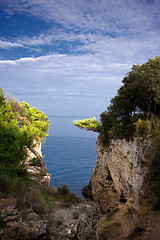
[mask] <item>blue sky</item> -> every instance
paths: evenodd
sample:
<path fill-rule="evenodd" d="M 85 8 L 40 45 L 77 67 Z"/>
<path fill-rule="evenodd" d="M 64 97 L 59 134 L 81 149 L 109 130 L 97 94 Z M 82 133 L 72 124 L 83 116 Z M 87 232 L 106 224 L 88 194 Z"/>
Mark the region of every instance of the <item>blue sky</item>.
<path fill-rule="evenodd" d="M 121 81 L 127 72 L 130 71 L 133 64 L 141 64 L 145 62 L 150 58 L 160 55 L 160 0 L 66 0 L 0 0 L 0 83 L 4 88 L 5 91 L 20 101 L 25 101 L 29 103 L 31 107 L 36 107 L 48 115 L 56 115 L 60 116 L 69 115 L 87 115 L 91 116 L 98 115 L 105 110 L 110 100 L 116 93 L 121 84 Z"/>

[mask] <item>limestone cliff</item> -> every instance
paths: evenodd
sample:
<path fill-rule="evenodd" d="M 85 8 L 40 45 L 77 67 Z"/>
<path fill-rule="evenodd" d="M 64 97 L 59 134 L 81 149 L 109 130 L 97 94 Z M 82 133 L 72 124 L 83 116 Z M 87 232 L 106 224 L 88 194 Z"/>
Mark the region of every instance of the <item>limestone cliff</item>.
<path fill-rule="evenodd" d="M 51 175 L 47 173 L 47 169 L 46 169 L 42 154 L 41 146 L 41 142 L 40 140 L 38 141 L 34 141 L 33 146 L 35 147 L 29 147 L 27 156 L 28 155 L 25 165 L 26 163 L 26 168 L 30 175 L 30 178 L 34 181 L 38 183 L 40 185 L 44 185 L 48 186 L 50 183 Z M 39 166 L 35 166 L 32 164 L 31 163 L 33 158 L 37 158 L 39 163 Z"/>
<path fill-rule="evenodd" d="M 120 140 L 111 140 L 109 146 L 104 146 L 98 136 L 97 145 L 97 162 L 94 169 L 92 173 L 91 179 L 87 188 L 90 189 L 92 197 L 95 202 L 99 203 L 103 211 L 108 211 L 113 208 L 117 206 L 121 201 L 126 202 L 128 206 L 131 206 L 138 210 L 139 209 L 140 197 L 143 193 L 143 187 L 144 178 L 148 170 L 148 164 L 147 155 L 150 151 L 152 143 L 150 136 L 144 140 L 139 138 L 128 141 L 124 139 Z M 85 192 L 86 188 L 85 189 L 81 192 Z"/>
<path fill-rule="evenodd" d="M 49 185 L 51 175 L 47 173 L 43 174 L 41 166 L 37 166 L 33 165 L 32 159 L 38 156 L 42 159 L 41 142 L 35 142 L 34 149 L 28 149 L 28 157 L 26 161 L 26 168 L 29 173 L 30 177 L 36 184 L 29 191 L 20 187 L 14 194 L 6 198 L 0 198 L 0 240 L 14 239 L 17 240 L 21 239 L 28 240 L 38 240 L 42 239 L 51 240 L 67 240 L 71 239 L 84 240 L 97 240 L 97 229 L 99 217 L 99 207 L 94 203 L 87 202 L 74 194 L 69 192 L 68 193 L 64 192 L 63 186 L 61 192 Z"/>

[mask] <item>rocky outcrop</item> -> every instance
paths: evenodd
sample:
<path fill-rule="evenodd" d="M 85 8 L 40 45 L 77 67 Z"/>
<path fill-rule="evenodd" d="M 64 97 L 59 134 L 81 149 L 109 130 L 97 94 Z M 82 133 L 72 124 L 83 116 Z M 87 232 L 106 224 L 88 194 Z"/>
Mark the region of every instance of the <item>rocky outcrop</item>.
<path fill-rule="evenodd" d="M 14 198 L 7 199 L 0 199 L 0 239 L 2 240 L 13 239 L 17 240 L 21 239 L 26 240 L 42 239 L 53 240 L 68 240 L 72 239 L 79 240 L 97 240 L 97 228 L 99 212 L 98 208 L 96 204 L 92 204 L 80 203 L 69 208 L 58 208 L 51 213 L 45 217 L 41 218 L 38 214 L 34 212 L 32 208 L 21 209 L 18 207 Z"/>
<path fill-rule="evenodd" d="M 39 138 L 39 141 L 35 140 L 34 139 L 33 146 L 34 150 L 42 157 L 41 142 Z M 35 154 L 32 150 L 28 149 L 28 156 L 27 161 L 28 161 L 33 158 L 37 156 Z"/>
<path fill-rule="evenodd" d="M 0 239 L 4 240 L 11 239 L 37 239 L 38 237 L 46 234 L 46 223 L 40 219 L 38 215 L 30 209 L 26 209 L 25 212 L 19 209 L 14 198 L 10 198 L 6 199 L 0 199 Z"/>
<path fill-rule="evenodd" d="M 0 198 L 0 240 L 8 240 L 13 239 L 17 240 L 21 239 L 26 240 L 68 240 L 72 239 L 77 240 L 97 240 L 97 231 L 99 216 L 99 209 L 96 204 L 87 202 L 77 197 L 76 204 L 72 205 L 71 207 L 65 208 L 61 206 L 63 199 L 56 199 L 48 200 L 44 200 L 38 191 L 37 192 L 33 189 L 32 193 L 26 192 L 28 193 L 23 192 L 21 197 L 21 193 L 8 198 Z M 43 161 L 40 142 L 35 142 L 34 148 L 28 149 L 28 157 L 25 164 L 27 170 L 31 179 L 35 184 L 36 188 L 43 191 L 50 183 L 51 175 L 46 172 L 46 169 L 44 164 L 37 162 L 40 166 L 33 165 L 35 158 L 39 158 Z M 74 199 L 70 199 L 71 202 Z"/>
<path fill-rule="evenodd" d="M 109 146 L 104 146 L 98 137 L 97 146 L 97 162 L 95 168 L 92 173 L 91 179 L 87 188 L 82 190 L 87 194 L 87 190 L 93 198 L 95 202 L 99 203 L 103 211 L 109 211 L 113 208 L 117 206 L 121 202 L 126 202 L 129 206 L 133 206 L 137 210 L 139 209 L 140 197 L 143 193 L 143 187 L 144 178 L 148 170 L 148 161 L 147 156 L 149 153 L 151 148 L 152 142 L 150 136 L 144 140 L 139 138 L 128 141 L 124 139 L 120 140 L 111 140 Z"/>
<path fill-rule="evenodd" d="M 72 207 L 68 208 L 61 209 L 57 209 L 52 216 L 53 220 L 51 227 L 49 229 L 50 233 L 55 237 L 53 239 L 59 240 L 63 240 L 63 239 L 67 240 L 71 239 L 80 240 L 96 240 L 97 238 L 97 228 L 99 217 L 99 209 L 96 204 L 90 204 L 85 202 L 77 205 L 73 205 Z"/>
<path fill-rule="evenodd" d="M 47 169 L 46 169 L 42 154 L 41 147 L 41 142 L 40 140 L 38 141 L 34 141 L 33 146 L 35 147 L 30 147 L 28 150 L 28 156 L 26 162 L 25 161 L 26 168 L 30 176 L 31 180 L 32 180 L 40 185 L 49 186 L 51 177 L 51 175 L 47 173 Z M 32 160 L 32 159 L 37 158 L 38 160 L 39 166 L 35 166 L 31 164 Z"/>

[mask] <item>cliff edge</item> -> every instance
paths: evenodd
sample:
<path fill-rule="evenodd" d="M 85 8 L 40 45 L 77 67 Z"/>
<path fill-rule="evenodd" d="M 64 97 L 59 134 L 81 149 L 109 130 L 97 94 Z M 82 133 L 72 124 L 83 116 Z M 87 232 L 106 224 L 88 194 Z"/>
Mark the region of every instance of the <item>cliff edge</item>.
<path fill-rule="evenodd" d="M 86 197 L 94 200 L 100 207 L 102 214 L 98 224 L 98 240 L 108 239 L 121 240 L 128 239 L 132 239 L 140 232 L 144 232 L 147 228 L 147 224 L 152 218 L 151 206 L 147 202 L 148 197 L 146 190 L 146 177 L 148 176 L 150 165 L 150 161 L 148 157 L 150 155 L 153 144 L 151 136 L 148 136 L 144 139 L 139 137 L 129 141 L 122 139 L 112 139 L 109 145 L 104 145 L 99 136 L 97 142 L 97 161 L 90 180 L 89 185 L 83 188 L 82 192 Z"/>
<path fill-rule="evenodd" d="M 140 207 L 140 196 L 143 195 L 143 186 L 144 178 L 148 171 L 148 162 L 147 155 L 149 154 L 152 142 L 151 137 L 147 137 L 146 139 L 138 138 L 128 141 L 124 139 L 120 140 L 111 140 L 109 146 L 105 146 L 98 136 L 97 145 L 97 162 L 94 169 L 92 173 L 91 179 L 88 188 L 90 189 L 92 197 L 94 201 L 100 204 L 104 211 L 111 209 L 115 206 L 120 202 L 125 202 L 129 206 L 133 206 L 138 211 Z"/>

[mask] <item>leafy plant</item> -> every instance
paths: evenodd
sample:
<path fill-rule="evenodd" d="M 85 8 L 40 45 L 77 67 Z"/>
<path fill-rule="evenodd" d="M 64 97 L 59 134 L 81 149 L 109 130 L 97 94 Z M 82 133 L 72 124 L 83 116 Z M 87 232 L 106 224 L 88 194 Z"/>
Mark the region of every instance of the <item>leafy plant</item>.
<path fill-rule="evenodd" d="M 101 138 L 103 142 L 107 142 L 112 138 L 125 138 L 129 139 L 133 137 L 135 133 L 139 136 L 145 136 L 149 134 L 155 133 L 156 125 L 158 122 L 156 118 L 160 119 L 159 118 L 160 108 L 160 57 L 156 57 L 141 65 L 133 65 L 132 70 L 123 78 L 122 85 L 119 89 L 116 96 L 110 100 L 110 104 L 105 112 L 101 113 L 101 121 L 102 125 L 101 134 Z"/>
<path fill-rule="evenodd" d="M 30 159 L 29 164 L 32 166 L 40 166 L 40 163 L 38 158 L 34 157 L 35 158 Z"/>
<path fill-rule="evenodd" d="M 29 148 L 33 146 L 34 139 L 39 139 L 43 140 L 48 134 L 49 121 L 47 116 L 38 110 L 34 108 L 30 108 L 29 104 L 25 103 L 20 103 L 13 98 L 7 101 L 4 94 L 3 88 L 1 86 L 0 91 L 0 191 L 4 192 L 8 192 L 14 189 L 14 184 L 16 180 L 21 178 L 25 180 L 27 173 L 24 167 L 25 160 L 27 156 L 27 147 Z"/>
<path fill-rule="evenodd" d="M 100 132 L 101 130 L 101 123 L 99 121 L 98 122 L 94 116 L 91 120 L 91 118 L 83 120 L 77 120 L 73 121 L 74 125 L 80 128 L 84 129 L 88 131 Z"/>

